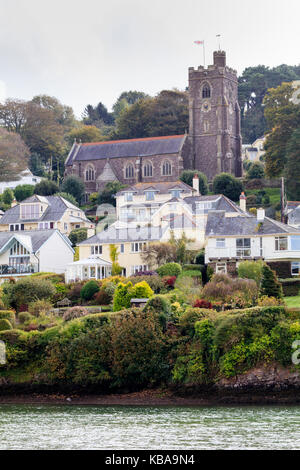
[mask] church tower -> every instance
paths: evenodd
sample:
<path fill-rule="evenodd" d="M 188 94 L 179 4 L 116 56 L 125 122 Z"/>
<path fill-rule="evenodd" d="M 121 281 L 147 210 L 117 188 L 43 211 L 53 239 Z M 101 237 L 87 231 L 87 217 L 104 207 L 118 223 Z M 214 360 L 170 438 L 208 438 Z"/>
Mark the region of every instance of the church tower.
<path fill-rule="evenodd" d="M 226 52 L 218 50 L 214 52 L 214 63 L 206 68 L 200 65 L 197 69 L 189 68 L 189 162 L 186 162 L 185 167 L 200 170 L 211 180 L 219 173 L 226 172 L 239 177 L 242 173 L 241 161 L 240 109 L 238 102 L 238 85 L 237 72 L 226 66 Z"/>

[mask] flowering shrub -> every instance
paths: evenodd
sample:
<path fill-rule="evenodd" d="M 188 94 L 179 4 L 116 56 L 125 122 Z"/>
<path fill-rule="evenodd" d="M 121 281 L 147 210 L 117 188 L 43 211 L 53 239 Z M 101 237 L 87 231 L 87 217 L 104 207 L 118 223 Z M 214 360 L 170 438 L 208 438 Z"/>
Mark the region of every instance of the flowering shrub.
<path fill-rule="evenodd" d="M 257 304 L 259 306 L 273 306 L 282 305 L 285 303 L 280 299 L 278 299 L 274 297 L 263 296 L 259 298 Z"/>
<path fill-rule="evenodd" d="M 175 284 L 177 277 L 175 276 L 165 276 L 161 279 L 163 280 L 164 284 L 166 287 L 170 287 L 173 288 Z"/>
<path fill-rule="evenodd" d="M 69 321 L 74 319 L 88 315 L 88 311 L 86 308 L 79 306 L 75 306 L 77 307 L 71 307 L 67 309 L 63 316 L 63 320 L 65 321 Z"/>
<path fill-rule="evenodd" d="M 202 308 L 211 309 L 213 308 L 212 303 L 204 299 L 197 299 L 193 306 L 195 308 Z"/>
<path fill-rule="evenodd" d="M 257 285 L 254 280 L 234 278 L 234 279 L 225 274 L 215 274 L 210 281 L 204 287 L 202 291 L 201 297 L 214 303 L 219 301 L 228 304 L 229 308 L 242 308 L 249 307 L 256 304 L 256 301 L 258 297 L 259 290 Z"/>
<path fill-rule="evenodd" d="M 106 290 L 102 289 L 101 290 L 97 292 L 94 296 L 94 303 L 97 305 L 108 305 L 110 304 L 112 300 L 112 296 L 108 294 Z"/>

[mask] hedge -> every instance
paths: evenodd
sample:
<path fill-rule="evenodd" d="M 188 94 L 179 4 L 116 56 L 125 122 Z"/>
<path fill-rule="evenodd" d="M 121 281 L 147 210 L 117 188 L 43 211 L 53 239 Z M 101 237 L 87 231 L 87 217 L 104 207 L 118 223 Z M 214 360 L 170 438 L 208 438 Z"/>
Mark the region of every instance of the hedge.
<path fill-rule="evenodd" d="M 300 287 L 300 278 L 290 278 L 288 279 L 278 279 L 279 281 L 282 285 L 284 296 L 297 296 L 299 295 Z"/>
<path fill-rule="evenodd" d="M 0 310 L 0 319 L 7 319 L 12 324 L 10 325 L 15 325 L 15 313 L 13 311 L 9 310 Z"/>

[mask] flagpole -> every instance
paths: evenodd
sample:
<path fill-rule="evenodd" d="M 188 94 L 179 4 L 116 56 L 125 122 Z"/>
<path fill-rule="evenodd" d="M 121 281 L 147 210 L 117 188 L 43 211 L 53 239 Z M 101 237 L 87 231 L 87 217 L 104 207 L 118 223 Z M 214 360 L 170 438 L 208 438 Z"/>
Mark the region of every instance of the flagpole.
<path fill-rule="evenodd" d="M 203 55 L 204 69 L 205 67 L 205 42 L 203 39 Z"/>

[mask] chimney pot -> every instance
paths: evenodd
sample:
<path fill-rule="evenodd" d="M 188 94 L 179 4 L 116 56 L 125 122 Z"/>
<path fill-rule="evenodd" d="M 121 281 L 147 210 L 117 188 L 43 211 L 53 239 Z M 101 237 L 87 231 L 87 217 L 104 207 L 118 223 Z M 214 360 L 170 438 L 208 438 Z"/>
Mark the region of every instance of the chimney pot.
<path fill-rule="evenodd" d="M 193 178 L 193 189 L 195 190 L 196 194 L 196 195 L 200 195 L 199 188 L 199 178 L 197 174 L 195 174 Z"/>
<path fill-rule="evenodd" d="M 246 201 L 247 199 L 244 192 L 242 192 L 240 196 L 240 209 L 245 212 L 246 212 Z"/>

